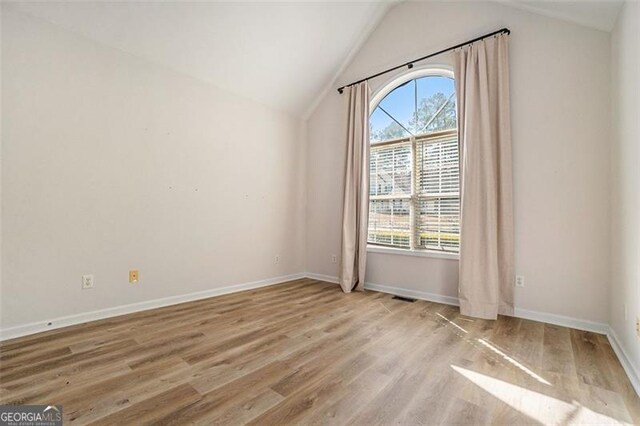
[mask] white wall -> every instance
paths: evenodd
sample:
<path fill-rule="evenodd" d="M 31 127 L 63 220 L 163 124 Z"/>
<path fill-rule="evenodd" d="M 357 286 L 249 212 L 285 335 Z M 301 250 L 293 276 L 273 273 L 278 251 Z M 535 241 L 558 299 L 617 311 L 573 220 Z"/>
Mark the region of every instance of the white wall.
<path fill-rule="evenodd" d="M 153 299 L 297 273 L 304 270 L 304 153 L 299 120 L 216 88 L 16 12 L 4 4 L 2 16 L 2 230 L 1 328 Z M 81 275 L 95 275 L 95 289 L 81 290 Z M 140 283 L 128 284 L 128 269 L 140 269 Z M 274 264 L 274 254 L 282 256 L 279 264 Z"/>
<path fill-rule="evenodd" d="M 640 318 L 640 220 L 638 214 L 640 194 L 640 131 L 639 127 L 640 113 L 639 101 L 640 89 L 638 82 L 640 78 L 640 4 L 636 2 L 627 2 L 620 13 L 616 26 L 612 35 L 612 96 L 613 126 L 611 218 L 612 222 L 611 251 L 611 306 L 610 324 L 625 351 L 630 362 L 634 364 L 637 376 L 640 377 L 640 337 L 636 336 L 635 325 L 636 318 Z M 627 308 L 627 319 L 624 310 L 625 303 Z"/>
<path fill-rule="evenodd" d="M 2 220 L 1 329 L 67 315 L 305 271 L 333 276 L 339 272 L 330 255 L 339 253 L 344 154 L 343 137 L 343 98 L 331 89 L 305 126 L 289 116 L 11 10 L 6 4 L 2 5 Z M 516 291 L 517 307 L 607 323 L 610 249 L 625 254 L 612 304 L 612 322 L 631 348 L 630 322 L 619 322 L 619 302 L 637 291 L 637 270 L 632 271 L 638 242 L 625 231 L 637 223 L 626 208 L 613 212 L 613 230 L 625 235 L 625 250 L 609 243 L 609 135 L 610 35 L 494 3 L 431 3 L 405 2 L 391 10 L 339 78 L 338 85 L 503 26 L 511 27 L 511 56 L 517 272 L 526 276 L 526 287 Z M 457 293 L 457 260 L 370 254 L 367 282 L 454 297 Z M 636 147 L 626 141 L 612 157 L 624 163 L 625 182 L 618 194 L 631 206 L 638 201 L 630 175 L 639 168 L 628 163 Z M 620 23 L 616 34 L 626 52 L 632 48 L 628 28 Z M 80 291 L 80 275 L 93 272 L 97 287 Z M 134 286 L 127 283 L 127 270 L 134 268 L 141 271 L 141 282 Z M 381 78 L 371 82 L 375 91 L 389 79 Z M 273 254 L 281 254 L 281 264 L 273 264 Z M 621 73 L 631 80 L 627 65 Z"/>
<path fill-rule="evenodd" d="M 516 307 L 606 323 L 608 318 L 609 242 L 609 71 L 610 57 L 609 34 L 494 3 L 406 2 L 395 6 L 386 16 L 338 80 L 336 86 L 505 26 L 511 29 L 511 76 L 517 273 L 526 276 L 526 287 L 516 291 Z M 340 229 L 344 159 L 343 127 L 344 99 L 332 89 L 309 120 L 307 228 L 307 271 L 335 276 L 339 271 L 329 255 L 340 251 Z M 457 261 L 381 254 L 369 254 L 366 282 L 457 297 Z M 370 81 L 375 92 L 393 75 Z M 444 55 L 436 61 L 448 62 Z"/>

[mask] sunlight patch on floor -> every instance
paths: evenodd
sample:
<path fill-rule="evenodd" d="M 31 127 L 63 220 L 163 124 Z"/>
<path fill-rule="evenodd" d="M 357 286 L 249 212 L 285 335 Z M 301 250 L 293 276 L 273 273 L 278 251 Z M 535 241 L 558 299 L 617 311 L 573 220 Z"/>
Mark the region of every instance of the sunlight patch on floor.
<path fill-rule="evenodd" d="M 439 313 L 436 313 L 436 315 L 445 321 L 459 330 L 465 333 L 469 333 L 466 330 L 457 324 L 451 321 L 447 318 Z"/>
<path fill-rule="evenodd" d="M 499 355 L 508 362 L 514 366 L 527 374 L 541 383 L 550 386 L 552 385 L 546 380 L 516 360 L 506 354 L 488 342 L 483 339 L 477 339 L 480 343 L 489 349 L 493 352 Z"/>
<path fill-rule="evenodd" d="M 568 402 L 552 397 L 479 373 L 458 366 L 450 365 L 454 370 L 496 398 L 529 417 L 544 424 L 627 424 L 616 419 L 593 411 L 575 401 Z"/>

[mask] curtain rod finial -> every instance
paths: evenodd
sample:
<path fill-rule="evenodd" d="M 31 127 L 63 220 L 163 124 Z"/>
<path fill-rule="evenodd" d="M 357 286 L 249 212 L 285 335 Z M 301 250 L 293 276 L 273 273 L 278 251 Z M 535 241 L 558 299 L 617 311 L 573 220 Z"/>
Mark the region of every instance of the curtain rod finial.
<path fill-rule="evenodd" d="M 407 63 L 408 69 L 412 69 L 414 65 L 411 63 L 409 63 L 408 65 Z"/>
<path fill-rule="evenodd" d="M 343 88 L 338 88 L 340 89 L 337 89 L 340 95 L 341 94 L 343 93 Z"/>

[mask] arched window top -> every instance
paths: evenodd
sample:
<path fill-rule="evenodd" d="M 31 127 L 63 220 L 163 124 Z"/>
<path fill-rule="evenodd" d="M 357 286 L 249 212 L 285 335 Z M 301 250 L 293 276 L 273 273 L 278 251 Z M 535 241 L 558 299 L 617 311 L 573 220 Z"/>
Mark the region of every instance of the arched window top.
<path fill-rule="evenodd" d="M 375 95 L 371 103 L 370 136 L 371 144 L 370 159 L 368 243 L 372 246 L 385 246 L 412 252 L 458 252 L 460 239 L 459 210 L 459 163 L 456 112 L 455 85 L 451 72 L 431 69 L 413 71 L 389 83 Z"/>
<path fill-rule="evenodd" d="M 413 136 L 419 136 L 438 131 L 456 129 L 455 85 L 451 74 L 447 71 L 431 70 L 422 70 L 390 83 L 375 96 L 372 103 L 370 119 L 370 139 L 373 143 Z"/>

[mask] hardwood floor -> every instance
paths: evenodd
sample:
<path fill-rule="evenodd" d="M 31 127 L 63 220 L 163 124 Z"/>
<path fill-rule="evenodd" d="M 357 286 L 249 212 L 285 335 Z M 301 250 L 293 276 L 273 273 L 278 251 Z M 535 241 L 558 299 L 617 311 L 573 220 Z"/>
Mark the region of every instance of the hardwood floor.
<path fill-rule="evenodd" d="M 506 316 L 495 322 L 461 317 L 455 307 L 420 301 L 411 303 L 395 300 L 389 295 L 373 292 L 342 294 L 336 285 L 305 279 L 257 290 L 244 292 L 103 320 L 8 341 L 0 344 L 0 398 L 3 404 L 62 404 L 66 423 L 79 424 L 294 424 L 453 424 L 640 423 L 640 403 L 605 336 Z"/>

